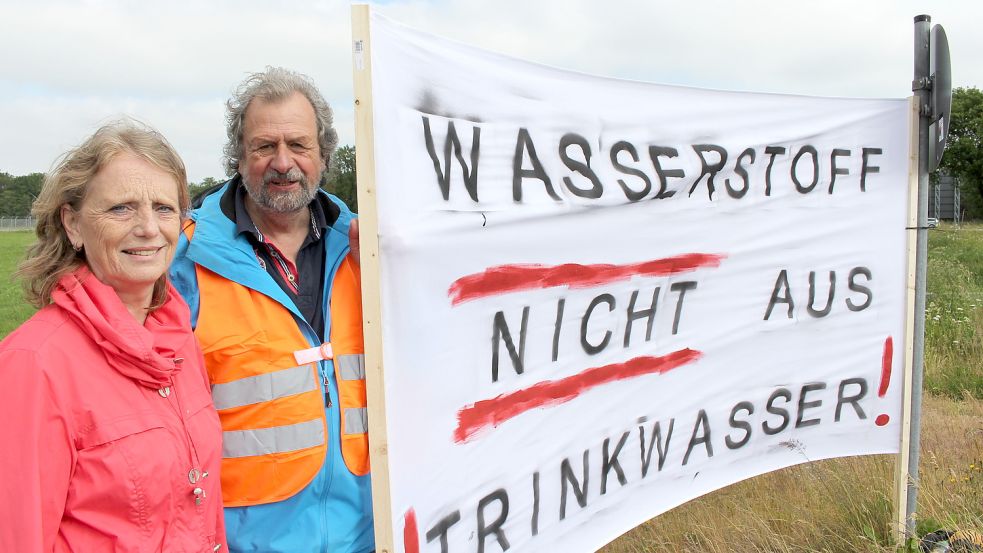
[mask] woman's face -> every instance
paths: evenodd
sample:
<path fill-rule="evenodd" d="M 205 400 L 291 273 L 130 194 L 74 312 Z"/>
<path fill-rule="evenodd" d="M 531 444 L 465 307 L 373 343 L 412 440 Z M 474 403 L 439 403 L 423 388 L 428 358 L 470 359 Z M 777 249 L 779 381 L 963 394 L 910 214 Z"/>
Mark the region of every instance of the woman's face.
<path fill-rule="evenodd" d="M 93 274 L 102 282 L 112 287 L 126 303 L 150 301 L 155 283 L 168 269 L 179 235 L 181 222 L 178 189 L 179 183 L 169 174 L 145 160 L 130 153 L 122 153 L 113 159 L 91 179 L 78 211 L 64 205 L 60 214 L 72 245 L 83 247 L 86 261 Z M 147 308 L 146 304 L 137 307 Z"/>

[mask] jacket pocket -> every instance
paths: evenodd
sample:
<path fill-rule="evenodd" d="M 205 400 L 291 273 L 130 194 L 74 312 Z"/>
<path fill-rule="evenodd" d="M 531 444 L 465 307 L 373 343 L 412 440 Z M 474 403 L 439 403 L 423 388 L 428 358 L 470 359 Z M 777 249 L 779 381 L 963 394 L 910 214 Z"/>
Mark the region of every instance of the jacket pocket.
<path fill-rule="evenodd" d="M 122 416 L 106 421 L 101 421 L 83 433 L 78 439 L 78 449 L 84 450 L 115 441 L 127 436 L 159 428 L 165 428 L 159 414 L 151 412 L 139 412 Z"/>
<path fill-rule="evenodd" d="M 174 515 L 175 488 L 187 462 L 181 459 L 180 449 L 176 447 L 173 433 L 159 413 L 143 411 L 95 421 L 90 428 L 77 438 L 78 456 L 71 482 L 68 499 L 75 518 L 109 543 L 118 538 L 128 542 L 134 539 L 151 544 L 161 544 Z"/>

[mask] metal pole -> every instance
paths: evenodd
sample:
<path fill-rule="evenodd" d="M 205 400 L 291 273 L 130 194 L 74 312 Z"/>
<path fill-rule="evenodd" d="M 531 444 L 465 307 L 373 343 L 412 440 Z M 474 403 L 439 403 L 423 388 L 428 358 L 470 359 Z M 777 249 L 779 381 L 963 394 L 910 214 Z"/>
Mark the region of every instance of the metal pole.
<path fill-rule="evenodd" d="M 915 537 L 915 516 L 917 496 L 920 437 L 920 424 L 923 380 L 925 303 L 926 297 L 927 256 L 928 166 L 928 141 L 931 92 L 931 83 L 929 78 L 930 58 L 930 31 L 931 17 L 926 14 L 914 17 L 914 73 L 913 88 L 919 108 L 918 151 L 918 207 L 916 253 L 913 353 L 911 408 L 911 418 L 907 475 L 906 531 L 908 538 Z"/>

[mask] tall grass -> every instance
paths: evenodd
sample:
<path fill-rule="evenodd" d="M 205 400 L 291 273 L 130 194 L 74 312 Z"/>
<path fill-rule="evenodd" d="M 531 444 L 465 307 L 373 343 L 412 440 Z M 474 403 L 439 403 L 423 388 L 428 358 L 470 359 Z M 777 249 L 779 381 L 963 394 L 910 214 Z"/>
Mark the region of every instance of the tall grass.
<path fill-rule="evenodd" d="M 983 344 L 979 339 L 983 334 L 983 227 L 975 225 L 956 230 L 948 226 L 930 233 L 926 312 L 925 391 L 958 399 L 967 393 L 978 399 L 983 399 Z"/>
<path fill-rule="evenodd" d="M 681 552 L 735 553 L 754 552 L 784 553 L 813 552 L 843 553 L 899 551 L 893 532 L 893 502 L 896 456 L 869 456 L 828 460 L 791 467 L 739 483 L 698 498 L 636 528 L 603 549 L 604 553 Z M 958 230 L 950 226 L 930 231 L 926 313 L 925 396 L 923 404 L 917 521 L 918 536 L 940 528 L 983 530 L 983 343 L 983 225 L 965 225 Z"/>

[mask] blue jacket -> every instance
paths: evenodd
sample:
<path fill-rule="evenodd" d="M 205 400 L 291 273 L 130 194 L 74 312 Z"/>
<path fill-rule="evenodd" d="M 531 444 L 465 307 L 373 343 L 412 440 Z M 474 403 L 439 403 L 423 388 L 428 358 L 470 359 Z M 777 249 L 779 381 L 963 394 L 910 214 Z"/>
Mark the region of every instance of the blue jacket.
<path fill-rule="evenodd" d="M 348 471 L 341 456 L 339 402 L 335 402 L 326 409 L 329 441 L 326 459 L 315 479 L 297 494 L 284 501 L 254 506 L 225 508 L 226 528 L 230 552 L 296 553 L 364 553 L 374 550 L 370 479 L 368 475 L 359 477 Z M 335 271 L 349 250 L 348 231 L 354 215 L 337 197 L 319 191 L 340 207 L 341 213 L 324 236 L 325 256 L 325 279 L 323 297 L 325 336 L 317 336 L 298 309 L 258 261 L 251 245 L 245 236 L 237 236 L 235 222 L 222 210 L 222 197 L 234 194 L 233 187 L 240 181 L 236 178 L 205 198 L 201 206 L 191 214 L 195 227 L 192 241 L 181 235 L 170 273 L 173 284 L 191 307 L 192 327 L 196 326 L 200 304 L 195 267 L 199 265 L 235 282 L 264 294 L 276 301 L 289 311 L 312 347 L 320 345 L 330 333 L 330 299 Z M 328 382 L 330 397 L 339 397 L 331 360 L 320 362 L 321 383 Z"/>

